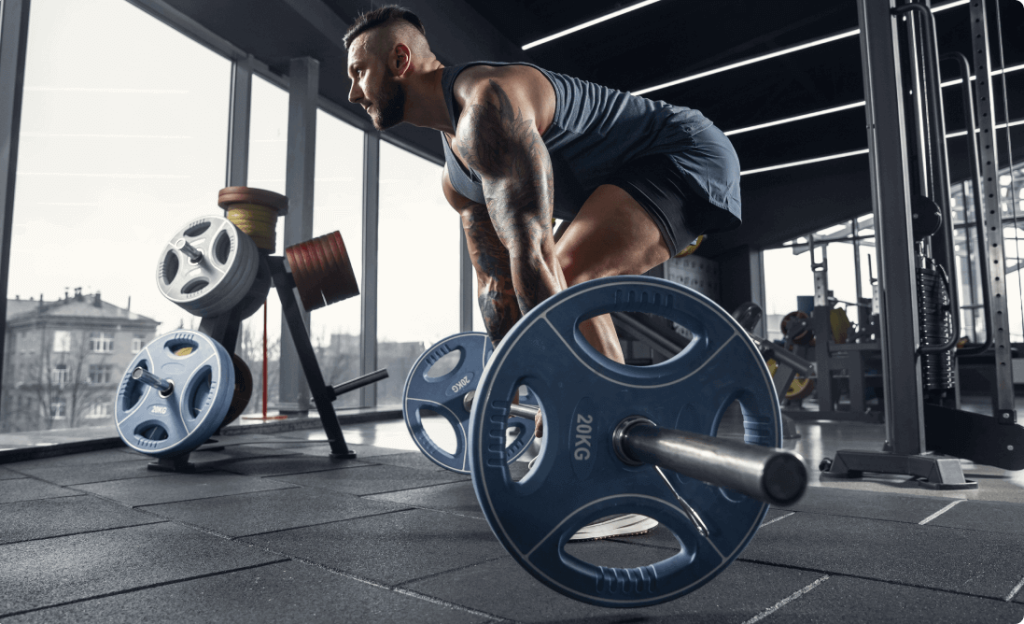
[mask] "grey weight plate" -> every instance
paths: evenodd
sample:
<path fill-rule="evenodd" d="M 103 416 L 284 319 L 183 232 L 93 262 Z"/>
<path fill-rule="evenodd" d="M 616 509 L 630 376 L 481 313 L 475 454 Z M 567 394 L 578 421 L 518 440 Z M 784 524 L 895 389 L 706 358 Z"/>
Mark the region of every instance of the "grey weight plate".
<path fill-rule="evenodd" d="M 157 285 L 162 295 L 187 311 L 198 316 L 212 316 L 227 311 L 243 298 L 254 280 L 258 267 L 258 253 L 253 242 L 224 217 L 208 216 L 191 222 L 176 233 L 160 253 L 157 269 Z M 186 243 L 202 255 L 194 261 L 181 248 Z"/>

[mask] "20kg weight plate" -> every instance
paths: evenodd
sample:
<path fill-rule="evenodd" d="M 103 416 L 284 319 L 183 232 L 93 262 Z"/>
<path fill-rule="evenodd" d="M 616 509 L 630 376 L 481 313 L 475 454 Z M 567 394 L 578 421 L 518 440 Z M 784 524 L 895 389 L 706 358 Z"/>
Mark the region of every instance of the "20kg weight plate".
<path fill-rule="evenodd" d="M 414 363 L 407 378 L 403 395 L 403 412 L 410 435 L 426 457 L 443 468 L 464 474 L 469 472 L 466 433 L 470 413 L 464 406 L 464 398 L 467 393 L 476 389 L 480 376 L 494 347 L 486 333 L 468 332 L 450 336 L 427 349 Z M 506 434 L 503 428 L 501 447 L 506 462 L 513 462 L 527 450 L 534 437 L 535 422 L 529 419 L 512 418 L 507 425 L 516 429 L 516 437 L 506 447 Z M 433 412 L 444 418 L 454 430 L 456 443 L 454 452 L 445 451 L 429 434 L 423 424 L 424 412 Z M 521 398 L 521 405 L 537 405 L 528 395 Z M 444 358 L 444 370 L 432 370 Z"/>
<path fill-rule="evenodd" d="M 522 318 L 503 339 L 481 376 L 469 426 L 470 466 L 474 488 L 491 529 L 506 549 L 534 578 L 568 597 L 606 607 L 641 607 L 677 598 L 704 585 L 727 567 L 750 541 L 767 511 L 768 504 L 665 470 L 666 477 L 709 527 L 709 537 L 702 537 L 681 509 L 679 502 L 652 465 L 629 466 L 615 455 L 611 433 L 628 416 L 642 416 L 660 426 L 714 436 L 725 409 L 738 400 L 743 416 L 746 443 L 777 447 L 781 441 L 781 412 L 772 380 L 759 352 L 743 328 L 725 310 L 695 291 L 665 280 L 641 276 L 604 278 L 580 284 L 545 300 Z M 674 555 L 651 565 L 634 568 L 599 567 L 565 553 L 565 544 L 580 528 L 605 516 L 635 512 L 657 520 L 675 534 L 681 548 Z M 612 311 L 643 312 L 665 317 L 688 329 L 695 337 L 683 351 L 665 362 L 645 367 L 623 366 L 602 356 L 587 343 L 578 327 L 582 320 Z M 523 479 L 514 482 L 506 465 L 502 443 L 513 393 L 521 383 L 531 387 L 545 410 L 545 430 L 539 461 Z"/>
<path fill-rule="evenodd" d="M 188 453 L 202 444 L 220 427 L 234 395 L 235 374 L 230 355 L 218 342 L 199 332 L 179 330 L 159 337 L 145 347 L 130 363 L 121 381 L 115 401 L 116 425 L 120 436 L 129 447 L 141 453 L 158 457 L 171 457 Z M 173 385 L 169 393 L 163 393 L 131 375 L 138 366 Z"/>

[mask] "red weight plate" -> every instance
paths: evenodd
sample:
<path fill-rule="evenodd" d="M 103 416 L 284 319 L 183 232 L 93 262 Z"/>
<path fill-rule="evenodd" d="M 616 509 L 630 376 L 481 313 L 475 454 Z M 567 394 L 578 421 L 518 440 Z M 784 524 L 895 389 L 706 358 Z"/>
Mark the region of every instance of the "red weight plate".
<path fill-rule="evenodd" d="M 292 275 L 299 293 L 303 306 L 307 311 L 311 309 L 310 305 L 314 302 L 310 295 L 310 288 L 308 276 L 304 261 L 302 257 L 299 245 L 295 245 L 284 250 L 292 270 Z"/>
<path fill-rule="evenodd" d="M 339 286 L 337 261 L 334 255 L 326 236 L 322 236 L 311 241 L 311 246 L 317 255 L 325 271 L 325 278 L 323 282 L 323 292 L 326 304 L 329 305 L 338 301 Z"/>
<path fill-rule="evenodd" d="M 339 230 L 326 236 L 339 266 L 338 271 L 340 287 L 337 301 L 360 295 L 359 287 L 341 235 Z"/>
<path fill-rule="evenodd" d="M 324 272 L 313 252 L 310 249 L 309 241 L 305 241 L 297 246 L 307 270 L 307 277 L 309 285 L 309 294 L 311 301 L 311 306 L 307 306 L 307 312 L 324 307 L 323 288 Z"/>

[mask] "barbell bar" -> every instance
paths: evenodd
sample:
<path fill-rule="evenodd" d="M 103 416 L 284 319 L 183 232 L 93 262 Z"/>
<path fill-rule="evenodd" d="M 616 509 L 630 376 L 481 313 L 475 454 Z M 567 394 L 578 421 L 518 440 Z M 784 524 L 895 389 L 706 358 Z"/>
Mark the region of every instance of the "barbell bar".
<path fill-rule="evenodd" d="M 628 465 L 652 464 L 718 487 L 726 488 L 776 506 L 787 506 L 796 503 L 805 491 L 807 483 L 807 473 L 802 459 L 793 452 L 694 433 L 659 427 L 650 420 L 639 417 L 629 417 L 622 420 L 612 434 L 612 443 L 617 457 Z M 510 415 L 526 419 L 533 419 L 538 409 L 514 404 L 509 407 Z M 466 410 L 471 411 L 475 392 L 468 392 L 463 399 Z"/>

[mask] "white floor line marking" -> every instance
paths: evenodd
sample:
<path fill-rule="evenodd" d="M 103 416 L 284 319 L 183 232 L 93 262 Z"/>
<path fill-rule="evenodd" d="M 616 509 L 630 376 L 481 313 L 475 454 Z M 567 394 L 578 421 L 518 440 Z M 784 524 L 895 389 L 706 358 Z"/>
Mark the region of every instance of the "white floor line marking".
<path fill-rule="evenodd" d="M 961 499 L 953 502 L 921 521 L 920 520 L 919 525 L 923 525 L 927 524 L 940 516 L 954 507 L 958 504 L 965 502 L 965 499 Z"/>
<path fill-rule="evenodd" d="M 789 517 L 795 515 L 795 512 L 791 512 L 789 513 L 773 519 L 760 525 L 760 529 L 771 524 L 779 521 Z"/>
<path fill-rule="evenodd" d="M 1013 589 L 1004 599 L 1004 601 L 1009 602 L 1013 599 L 1022 588 L 1024 588 L 1024 577 Z M 1024 620 L 1021 621 L 1024 622 Z"/>
<path fill-rule="evenodd" d="M 812 583 L 780 601 L 763 612 L 744 622 L 743 624 L 753 624 L 767 617 L 789 603 L 809 592 L 825 581 L 830 578 L 827 574 Z"/>

